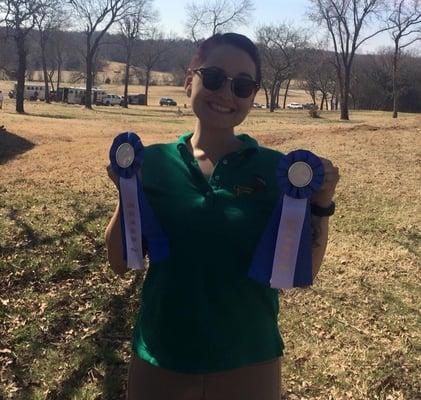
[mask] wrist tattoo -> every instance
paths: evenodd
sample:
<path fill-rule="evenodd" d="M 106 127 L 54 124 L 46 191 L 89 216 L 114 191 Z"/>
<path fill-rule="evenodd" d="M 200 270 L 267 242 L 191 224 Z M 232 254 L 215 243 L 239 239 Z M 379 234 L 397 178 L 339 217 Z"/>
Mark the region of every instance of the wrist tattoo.
<path fill-rule="evenodd" d="M 319 241 L 321 234 L 321 217 L 315 216 L 316 215 L 311 215 L 311 219 L 312 237 L 312 247 L 315 248 L 320 247 L 320 243 Z"/>

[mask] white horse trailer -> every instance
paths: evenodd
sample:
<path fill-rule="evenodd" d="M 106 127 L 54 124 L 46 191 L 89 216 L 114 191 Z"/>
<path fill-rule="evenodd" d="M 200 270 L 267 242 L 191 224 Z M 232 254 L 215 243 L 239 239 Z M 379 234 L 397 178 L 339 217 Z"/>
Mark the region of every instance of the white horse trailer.
<path fill-rule="evenodd" d="M 81 87 L 63 87 L 59 89 L 57 96 L 57 100 L 65 102 L 69 104 L 85 104 L 86 89 Z M 91 104 L 101 104 L 103 98 L 107 93 L 103 90 L 95 88 L 92 88 L 91 97 Z"/>
<path fill-rule="evenodd" d="M 45 86 L 44 84 L 36 83 L 25 83 L 24 90 L 24 99 L 29 100 L 45 100 Z M 16 97 L 17 89 L 17 83 L 15 83 L 14 86 L 14 91 Z"/>

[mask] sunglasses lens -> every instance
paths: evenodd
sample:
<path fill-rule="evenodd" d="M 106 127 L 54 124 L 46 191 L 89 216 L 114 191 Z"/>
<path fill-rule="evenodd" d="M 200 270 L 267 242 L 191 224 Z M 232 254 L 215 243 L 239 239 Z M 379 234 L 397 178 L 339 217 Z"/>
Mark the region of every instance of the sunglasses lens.
<path fill-rule="evenodd" d="M 224 71 L 218 69 L 208 68 L 199 69 L 202 78 L 203 86 L 207 89 L 213 91 L 219 90 L 224 84 L 227 78 Z M 252 94 L 256 87 L 255 81 L 245 78 L 236 78 L 232 80 L 232 85 L 231 87 L 235 95 L 240 98 L 248 98 Z"/>
<path fill-rule="evenodd" d="M 223 72 L 215 70 L 209 70 L 211 69 L 207 70 L 203 70 L 202 72 L 203 84 L 206 89 L 214 91 L 219 89 L 223 85 L 225 80 L 225 76 Z"/>
<path fill-rule="evenodd" d="M 246 98 L 250 96 L 252 93 L 255 87 L 255 83 L 251 80 L 250 79 L 236 78 L 233 83 L 233 88 L 234 94 L 238 97 L 242 98 Z"/>

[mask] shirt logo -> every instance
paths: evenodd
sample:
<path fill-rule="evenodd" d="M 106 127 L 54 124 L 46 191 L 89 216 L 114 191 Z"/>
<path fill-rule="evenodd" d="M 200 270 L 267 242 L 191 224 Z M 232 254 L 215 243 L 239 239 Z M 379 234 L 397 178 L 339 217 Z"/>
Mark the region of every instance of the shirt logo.
<path fill-rule="evenodd" d="M 236 197 L 242 194 L 250 194 L 261 191 L 265 189 L 267 185 L 265 180 L 260 176 L 255 174 L 254 179 L 251 183 L 246 186 L 237 184 L 233 186 L 234 192 L 236 193 Z"/>

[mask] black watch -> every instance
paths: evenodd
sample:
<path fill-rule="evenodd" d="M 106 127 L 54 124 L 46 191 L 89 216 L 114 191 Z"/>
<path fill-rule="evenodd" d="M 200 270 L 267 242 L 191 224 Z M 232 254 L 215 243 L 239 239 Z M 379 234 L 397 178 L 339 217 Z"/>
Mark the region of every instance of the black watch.
<path fill-rule="evenodd" d="M 328 207 L 321 207 L 317 205 L 312 203 L 310 206 L 311 206 L 311 214 L 320 217 L 328 217 L 333 215 L 335 211 L 335 203 L 332 201 L 330 206 Z"/>

